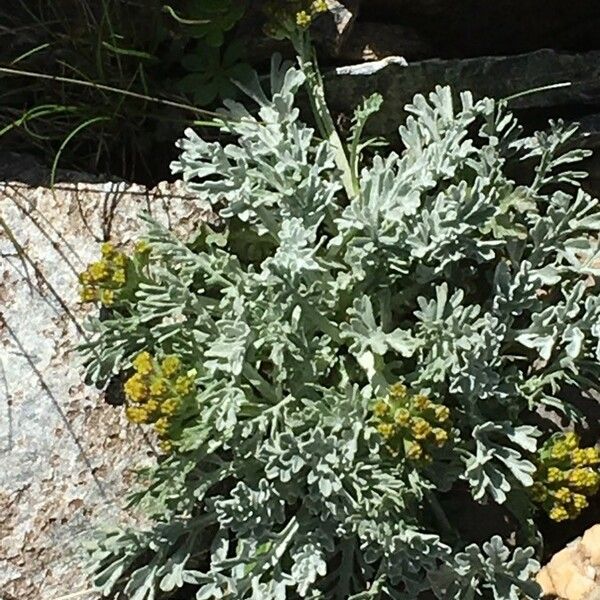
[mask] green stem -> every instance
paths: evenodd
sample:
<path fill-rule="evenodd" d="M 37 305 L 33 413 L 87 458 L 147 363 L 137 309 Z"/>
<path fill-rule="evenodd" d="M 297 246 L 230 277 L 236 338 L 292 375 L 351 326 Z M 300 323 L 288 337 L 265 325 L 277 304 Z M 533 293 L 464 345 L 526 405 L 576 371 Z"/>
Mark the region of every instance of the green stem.
<path fill-rule="evenodd" d="M 446 514 L 434 493 L 427 489 L 425 496 L 442 531 L 453 541 L 457 539 L 457 533 L 450 523 Z"/>
<path fill-rule="evenodd" d="M 338 133 L 326 102 L 323 79 L 319 70 L 315 52 L 310 40 L 308 33 L 304 32 L 291 40 L 299 57 L 300 65 L 306 77 L 307 89 L 312 110 L 316 120 L 321 136 L 331 144 L 335 152 L 335 158 L 336 164 L 342 173 L 342 182 L 349 199 L 355 198 L 358 194 L 357 182 L 353 175 L 352 169 L 346 153 L 344 145 Z"/>

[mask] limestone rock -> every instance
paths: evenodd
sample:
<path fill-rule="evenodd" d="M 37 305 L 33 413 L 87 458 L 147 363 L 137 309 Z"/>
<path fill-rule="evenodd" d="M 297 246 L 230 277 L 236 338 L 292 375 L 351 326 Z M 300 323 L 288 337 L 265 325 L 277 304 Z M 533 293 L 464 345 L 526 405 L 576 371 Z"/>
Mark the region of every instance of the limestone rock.
<path fill-rule="evenodd" d="M 537 580 L 546 596 L 558 598 L 562 600 L 600 600 L 600 523 L 587 530 L 584 535 L 556 554 L 537 576 Z"/>
<path fill-rule="evenodd" d="M 132 468 L 155 459 L 153 445 L 139 429 L 127 423 L 122 411 L 103 402 L 99 389 L 85 387 L 75 346 L 84 339 L 79 325 L 91 309 L 78 304 L 77 273 L 98 256 L 98 243 L 108 239 L 129 244 L 143 231 L 138 215 L 142 209 L 186 236 L 207 216 L 207 210 L 177 187 L 163 185 L 154 190 L 123 184 L 63 184 L 52 190 L 0 182 L 0 461 L 0 598 L 26 600 L 53 599 L 89 588 L 79 568 L 78 546 L 99 524 L 108 525 L 131 518 L 123 512 L 122 503 L 132 483 Z M 78 600 L 88 600 L 96 596 L 80 594 Z"/>

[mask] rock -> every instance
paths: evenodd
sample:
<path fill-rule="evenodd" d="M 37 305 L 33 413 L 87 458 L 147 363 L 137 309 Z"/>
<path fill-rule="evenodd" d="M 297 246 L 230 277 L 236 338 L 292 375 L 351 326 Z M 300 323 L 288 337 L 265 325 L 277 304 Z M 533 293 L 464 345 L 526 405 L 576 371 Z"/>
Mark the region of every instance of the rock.
<path fill-rule="evenodd" d="M 600 567 L 600 525 L 596 525 L 586 531 L 582 538 L 581 543 L 586 555 L 589 559 L 590 563 L 596 567 Z"/>
<path fill-rule="evenodd" d="M 81 365 L 75 348 L 85 335 L 78 328 L 90 309 L 79 304 L 77 273 L 98 256 L 98 242 L 108 239 L 129 244 L 142 233 L 139 210 L 149 211 L 157 219 L 187 236 L 209 213 L 177 186 L 164 185 L 154 190 L 123 184 L 63 184 L 52 189 L 34 188 L 18 183 L 0 183 L 0 461 L 0 598 L 27 600 L 52 599 L 75 592 L 79 600 L 89 600 L 97 596 L 83 593 L 90 586 L 81 572 L 77 546 L 99 525 L 132 521 L 133 516 L 124 513 L 122 503 L 132 483 L 132 468 L 155 459 L 153 445 L 138 428 L 127 423 L 120 408 L 114 408 L 102 401 L 100 390 L 83 385 Z"/>
<path fill-rule="evenodd" d="M 545 596 L 557 597 L 563 600 L 600 600 L 600 523 L 587 530 L 584 535 L 556 554 L 550 561 L 539 573 L 536 579 L 542 589 Z"/>
<path fill-rule="evenodd" d="M 430 56 L 435 52 L 434 46 L 415 29 L 407 26 L 383 23 L 365 22 L 354 23 L 351 34 L 343 44 L 338 54 L 343 61 L 354 62 L 376 60 L 391 56 L 401 56 L 409 61 L 421 59 Z"/>
<path fill-rule="evenodd" d="M 367 133 L 386 136 L 393 144 L 399 143 L 396 130 L 406 117 L 404 107 L 418 93 L 428 94 L 437 85 L 449 85 L 457 92 L 471 90 L 476 98 L 487 96 L 499 99 L 519 95 L 510 101 L 510 108 L 524 116 L 523 121 L 528 127 L 545 128 L 548 119 L 564 116 L 566 106 L 577 106 L 579 114 L 586 111 L 594 113 L 600 103 L 600 51 L 577 54 L 562 53 L 547 49 L 514 56 L 490 56 L 461 60 L 434 59 L 408 63 L 403 57 L 388 57 L 376 62 L 340 67 L 326 74 L 325 80 L 328 102 L 334 113 L 349 116 L 362 99 L 377 91 L 383 95 L 384 101 L 381 111 L 370 119 L 367 125 Z M 585 120 L 581 145 L 593 149 L 600 148 L 600 137 L 597 119 L 591 116 Z M 582 166 L 591 173 L 588 188 L 595 193 L 600 186 L 600 158 L 597 154 Z M 557 84 L 566 84 L 549 89 L 537 89 Z"/>
<path fill-rule="evenodd" d="M 369 74 L 346 67 L 341 67 L 325 76 L 329 104 L 334 111 L 349 114 L 362 98 L 377 90 L 384 96 L 383 110 L 370 121 L 370 131 L 384 135 L 395 129 L 404 117 L 404 107 L 416 93 L 428 93 L 438 85 L 451 85 L 456 91 L 471 90 L 476 97 L 489 96 L 496 98 L 505 98 L 520 93 L 524 94 L 511 101 L 510 106 L 519 109 L 546 108 L 575 104 L 590 105 L 597 103 L 600 77 L 600 51 L 578 54 L 561 53 L 551 50 L 541 50 L 527 54 L 497 57 L 491 56 L 462 60 L 449 60 L 433 59 L 404 65 L 396 61 L 391 61 L 384 68 Z M 524 93 L 534 88 L 572 82 L 572 84 L 533 93 Z"/>
<path fill-rule="evenodd" d="M 590 158 L 586 160 L 582 166 L 589 174 L 588 178 L 589 186 L 592 190 L 600 190 L 600 113 L 596 113 L 585 116 L 578 120 L 580 124 L 580 135 L 578 139 L 579 146 L 593 150 L 595 154 Z M 597 426 L 600 430 L 600 419 Z"/>
<path fill-rule="evenodd" d="M 372 0 L 362 3 L 361 19 L 388 24 L 396 24 L 415 29 L 426 38 L 435 43 L 436 52 L 430 56 L 450 58 L 526 53 L 539 48 L 551 48 L 572 52 L 597 49 L 597 33 L 600 22 L 600 11 L 596 0 L 580 0 L 569 5 L 562 0 L 529 0 L 525 2 L 517 0 L 503 0 L 499 2 L 480 2 L 473 0 Z"/>
<path fill-rule="evenodd" d="M 327 0 L 329 8 L 329 12 L 319 17 L 316 21 L 312 29 L 312 35 L 319 47 L 332 57 L 336 57 L 339 55 L 341 48 L 352 29 L 353 24 L 357 17 L 360 1 L 358 0 Z"/>

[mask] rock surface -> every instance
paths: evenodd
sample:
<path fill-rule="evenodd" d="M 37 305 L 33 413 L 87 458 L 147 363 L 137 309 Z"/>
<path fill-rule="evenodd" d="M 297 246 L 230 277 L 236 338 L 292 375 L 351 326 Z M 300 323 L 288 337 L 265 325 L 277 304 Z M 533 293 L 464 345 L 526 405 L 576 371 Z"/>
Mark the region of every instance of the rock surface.
<path fill-rule="evenodd" d="M 123 184 L 63 184 L 52 190 L 0 182 L 0 461 L 0 600 L 54 600 L 70 593 L 81 600 L 94 598 L 79 567 L 78 545 L 95 527 L 129 518 L 120 507 L 132 481 L 132 468 L 154 459 L 153 443 L 125 421 L 121 410 L 104 403 L 99 390 L 84 386 L 75 346 L 84 338 L 79 324 L 89 311 L 78 303 L 77 273 L 98 256 L 98 243 L 107 240 L 128 244 L 142 233 L 138 211 L 147 210 L 158 220 L 175 227 L 184 235 L 206 216 L 205 209 L 174 186 L 160 186 L 155 191 Z"/>
<path fill-rule="evenodd" d="M 369 46 L 365 39 L 358 37 L 357 51 L 364 58 L 376 57 L 380 60 L 341 66 L 327 74 L 325 80 L 328 102 L 334 113 L 349 116 L 361 101 L 377 90 L 385 100 L 381 110 L 368 121 L 367 130 L 372 134 L 384 136 L 394 145 L 399 143 L 397 128 L 407 117 L 404 107 L 418 93 L 428 94 L 438 85 L 450 85 L 455 92 L 470 90 L 476 98 L 487 96 L 499 99 L 514 96 L 509 105 L 518 115 L 523 125 L 529 130 L 545 129 L 550 118 L 581 122 L 579 145 L 593 150 L 596 154 L 581 166 L 590 173 L 588 189 L 596 195 L 600 189 L 600 122 L 598 116 L 600 101 L 600 51 L 574 54 L 545 49 L 525 54 L 506 56 L 488 56 L 465 59 L 431 59 L 414 62 L 408 61 L 402 56 L 389 56 L 374 43 Z M 383 48 L 389 41 L 384 26 L 380 40 Z"/>
<path fill-rule="evenodd" d="M 428 93 L 438 85 L 451 85 L 456 91 L 469 90 L 477 97 L 488 96 L 501 99 L 536 88 L 558 84 L 568 84 L 556 88 L 523 95 L 511 101 L 510 106 L 517 109 L 547 108 L 577 104 L 586 105 L 596 105 L 600 92 L 600 51 L 578 54 L 563 53 L 548 49 L 514 56 L 490 56 L 460 60 L 431 59 L 413 63 L 390 62 L 384 69 L 364 70 L 369 65 L 362 65 L 354 71 L 347 67 L 342 67 L 326 76 L 327 99 L 335 111 L 350 114 L 363 98 L 378 90 L 384 97 L 383 110 L 370 121 L 371 131 L 380 134 L 388 134 L 396 128 L 404 113 L 403 108 L 418 93 Z"/>
<path fill-rule="evenodd" d="M 600 523 L 586 531 L 583 535 L 553 557 L 537 576 L 537 580 L 546 596 L 568 600 L 600 600 Z"/>

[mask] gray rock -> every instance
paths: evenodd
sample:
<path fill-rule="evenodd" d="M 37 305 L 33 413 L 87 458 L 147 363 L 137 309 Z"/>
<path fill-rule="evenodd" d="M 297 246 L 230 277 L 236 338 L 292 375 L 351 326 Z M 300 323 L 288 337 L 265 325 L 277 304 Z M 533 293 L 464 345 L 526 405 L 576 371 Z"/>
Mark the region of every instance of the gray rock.
<path fill-rule="evenodd" d="M 359 21 L 353 25 L 351 34 L 343 44 L 338 53 L 339 58 L 344 61 L 355 62 L 366 60 L 377 60 L 394 55 L 399 56 L 411 61 L 421 59 L 432 56 L 435 52 L 433 45 L 416 29 L 398 24 L 363 22 Z"/>
<path fill-rule="evenodd" d="M 510 102 L 512 108 L 549 108 L 564 105 L 596 105 L 600 92 L 600 51 L 580 54 L 559 53 L 552 50 L 540 50 L 532 53 L 513 56 L 484 57 L 461 60 L 448 60 L 434 59 L 404 64 L 394 61 L 373 73 L 350 69 L 345 67 L 327 74 L 325 80 L 329 104 L 334 111 L 349 114 L 362 98 L 377 90 L 384 96 L 383 110 L 370 121 L 370 130 L 379 134 L 389 134 L 405 116 L 403 109 L 416 93 L 427 93 L 439 85 L 451 85 L 456 91 L 469 90 L 477 97 L 487 96 L 504 98 L 520 93 L 524 94 Z M 525 93 L 536 88 L 565 83 L 569 85 L 532 93 Z"/>
<path fill-rule="evenodd" d="M 91 309 L 78 303 L 77 273 L 98 256 L 98 242 L 110 239 L 127 247 L 144 231 L 138 215 L 143 209 L 167 225 L 177 224 L 176 228 L 183 237 L 196 229 L 198 222 L 207 218 L 207 211 L 178 187 L 164 185 L 155 190 L 123 184 L 63 184 L 51 190 L 4 182 L 0 187 L 0 461 L 0 598 L 24 600 L 53 599 L 76 592 L 78 600 L 89 600 L 97 596 L 83 593 L 89 586 L 81 571 L 77 547 L 99 525 L 132 521 L 133 516 L 124 512 L 122 503 L 132 484 L 132 468 L 154 460 L 153 442 L 123 418 L 123 410 L 104 403 L 99 390 L 84 386 L 79 358 L 75 348 L 85 334 L 78 328 Z"/>
<path fill-rule="evenodd" d="M 328 0 L 329 11 L 317 19 L 312 29 L 312 35 L 318 45 L 330 56 L 337 57 L 340 53 L 341 48 L 352 30 L 354 22 L 358 15 L 360 0 Z"/>

